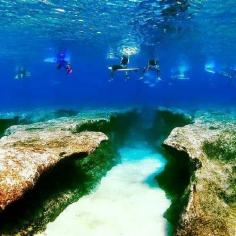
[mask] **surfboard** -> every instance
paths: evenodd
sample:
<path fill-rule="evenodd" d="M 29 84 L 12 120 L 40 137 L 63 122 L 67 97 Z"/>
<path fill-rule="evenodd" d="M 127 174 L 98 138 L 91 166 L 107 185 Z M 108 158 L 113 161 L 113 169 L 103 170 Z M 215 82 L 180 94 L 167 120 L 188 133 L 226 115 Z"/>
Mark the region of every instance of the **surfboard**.
<path fill-rule="evenodd" d="M 56 63 L 57 61 L 57 57 L 48 57 L 44 59 L 44 62 L 49 63 Z M 70 59 L 71 59 L 69 55 L 67 56 L 65 56 L 65 61 L 69 62 L 70 64 Z"/>
<path fill-rule="evenodd" d="M 123 69 L 117 69 L 114 71 L 123 72 L 128 72 L 137 71 L 141 68 L 125 68 Z M 112 67 L 108 67 L 109 70 L 112 70 Z"/>
<path fill-rule="evenodd" d="M 190 80 L 190 78 L 188 77 L 183 76 L 185 75 L 174 75 L 176 76 L 171 76 L 172 80 L 180 80 L 178 81 Z"/>

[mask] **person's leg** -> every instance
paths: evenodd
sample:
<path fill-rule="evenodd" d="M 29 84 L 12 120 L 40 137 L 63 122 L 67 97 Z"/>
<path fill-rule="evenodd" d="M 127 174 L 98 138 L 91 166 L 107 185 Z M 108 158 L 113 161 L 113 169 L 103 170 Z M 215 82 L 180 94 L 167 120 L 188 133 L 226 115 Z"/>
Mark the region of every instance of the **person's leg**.
<path fill-rule="evenodd" d="M 160 75 L 160 70 L 157 69 L 157 80 L 161 80 Z"/>
<path fill-rule="evenodd" d="M 125 75 L 125 79 L 128 80 L 130 79 L 128 72 L 126 70 Z"/>
<path fill-rule="evenodd" d="M 110 74 L 110 76 L 109 81 L 113 81 L 114 79 L 114 70 L 112 70 Z"/>
<path fill-rule="evenodd" d="M 142 72 L 142 74 L 140 78 L 139 79 L 139 80 L 143 80 L 144 78 L 144 76 L 147 71 L 147 67 L 145 67 Z"/>
<path fill-rule="evenodd" d="M 59 63 L 58 62 L 57 67 L 58 70 L 61 69 L 62 65 L 63 64 Z"/>

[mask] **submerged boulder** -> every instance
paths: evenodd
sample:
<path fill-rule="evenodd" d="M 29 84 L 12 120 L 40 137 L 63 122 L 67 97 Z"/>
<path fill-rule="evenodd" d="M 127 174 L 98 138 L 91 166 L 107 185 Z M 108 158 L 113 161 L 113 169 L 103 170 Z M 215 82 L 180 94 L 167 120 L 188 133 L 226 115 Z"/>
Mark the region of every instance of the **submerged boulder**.
<path fill-rule="evenodd" d="M 176 231 L 176 235 L 190 235 L 199 236 L 212 235 L 224 236 L 228 235 L 232 236 L 236 235 L 236 176 L 235 172 L 236 164 L 236 123 L 234 118 L 225 116 L 216 116 L 208 114 L 205 120 L 203 115 L 195 119 L 195 123 L 179 128 L 175 128 L 171 133 L 169 137 L 165 140 L 164 145 L 168 148 L 186 153 L 189 158 L 189 165 L 192 173 L 190 181 L 182 197 L 187 198 L 187 203 L 184 208 Z"/>
<path fill-rule="evenodd" d="M 74 119 L 68 119 L 66 120 L 40 123 L 29 125 L 17 126 L 10 128 L 7 132 L 8 136 L 5 136 L 0 139 L 0 210 L 3 210 L 10 204 L 21 198 L 29 189 L 33 188 L 39 178 L 42 174 L 62 160 L 68 158 L 81 158 L 91 153 L 99 146 L 101 142 L 108 139 L 106 135 L 100 132 L 84 132 L 76 133 L 72 131 L 78 124 L 78 120 Z"/>

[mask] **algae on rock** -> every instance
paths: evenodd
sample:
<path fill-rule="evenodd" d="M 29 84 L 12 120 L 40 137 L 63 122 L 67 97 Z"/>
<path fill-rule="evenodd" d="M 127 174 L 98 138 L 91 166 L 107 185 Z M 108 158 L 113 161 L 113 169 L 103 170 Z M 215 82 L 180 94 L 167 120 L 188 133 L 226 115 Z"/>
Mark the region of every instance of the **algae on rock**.
<path fill-rule="evenodd" d="M 224 120 L 214 119 L 214 115 L 209 120 L 209 115 L 207 120 L 200 119 L 196 118 L 194 124 L 188 125 L 181 128 L 174 129 L 164 143 L 167 147 L 184 153 L 188 156 L 190 167 L 193 171 L 189 183 L 180 199 L 187 196 L 187 202 L 181 215 L 175 235 L 185 235 L 204 236 L 209 235 L 216 236 L 234 236 L 236 233 L 236 204 L 235 173 L 236 159 L 235 152 L 236 148 L 235 135 L 236 124 L 232 120 L 228 121 L 225 115 Z M 182 158 L 174 155 L 172 158 Z"/>
<path fill-rule="evenodd" d="M 21 235 L 29 235 L 42 229 L 49 221 L 53 219 L 69 204 L 75 201 L 84 194 L 88 193 L 108 170 L 115 164 L 117 155 L 106 135 L 101 132 L 85 132 L 76 133 L 76 127 L 83 121 L 75 117 L 71 118 L 65 118 L 51 121 L 12 127 L 7 131 L 8 136 L 3 137 L 0 141 L 1 151 L 1 158 L 0 187 L 1 191 L 0 198 L 1 208 L 5 210 L 0 214 L 0 220 L 1 224 L 0 231 L 0 235 L 11 235 L 17 233 Z"/>

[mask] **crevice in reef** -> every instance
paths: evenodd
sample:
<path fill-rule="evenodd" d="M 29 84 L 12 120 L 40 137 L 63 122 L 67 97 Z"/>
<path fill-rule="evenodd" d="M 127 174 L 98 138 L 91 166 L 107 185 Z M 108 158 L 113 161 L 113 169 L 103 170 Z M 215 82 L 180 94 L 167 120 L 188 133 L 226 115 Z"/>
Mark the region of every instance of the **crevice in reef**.
<path fill-rule="evenodd" d="M 125 141 L 132 126 L 135 122 L 138 116 L 135 111 L 125 113 L 112 115 L 110 119 L 88 121 L 78 126 L 75 132 L 78 133 L 84 131 L 97 131 L 105 133 L 109 137 L 109 141 L 103 142 L 97 150 L 88 157 L 86 153 L 78 154 L 73 154 L 70 158 L 66 158 L 59 162 L 56 166 L 49 170 L 40 177 L 33 189 L 25 193 L 24 197 L 7 207 L 0 215 L 0 235 L 12 235 L 17 233 L 20 235 L 32 235 L 44 229 L 47 223 L 54 220 L 68 205 L 76 201 L 84 195 L 89 193 L 99 182 L 109 169 L 119 162 L 119 156 L 117 152 L 118 147 Z M 64 155 L 63 151 L 60 155 Z"/>
<path fill-rule="evenodd" d="M 134 110 L 129 112 L 124 113 L 112 114 L 109 120 L 94 120 L 86 122 L 83 124 L 78 126 L 75 132 L 90 131 L 104 132 L 109 138 L 113 145 L 117 148 L 123 144 L 127 140 L 128 134 L 129 136 L 131 129 L 132 131 L 138 122 L 140 117 L 139 111 Z"/>
<path fill-rule="evenodd" d="M 170 207 L 165 214 L 168 221 L 175 226 L 179 218 L 181 212 L 186 203 L 187 196 L 185 190 L 190 181 L 191 171 L 189 160 L 185 153 L 177 153 L 169 149 L 165 151 L 161 145 L 164 140 L 170 133 L 173 128 L 183 126 L 192 122 L 191 117 L 178 113 L 167 110 L 157 110 L 151 111 L 151 119 L 146 119 L 146 113 L 134 110 L 129 112 L 118 114 L 114 114 L 108 119 L 90 120 L 78 125 L 74 132 L 91 131 L 97 131 L 105 133 L 109 137 L 109 141 L 103 142 L 99 148 L 92 154 L 88 156 L 85 152 L 80 155 L 74 154 L 72 158 L 67 158 L 58 163 L 55 167 L 42 175 L 34 188 L 26 193 L 23 198 L 8 207 L 0 216 L 0 235 L 10 235 L 18 233 L 20 235 L 31 235 L 44 229 L 47 223 L 54 220 L 68 205 L 76 201 L 84 195 L 89 193 L 99 182 L 109 169 L 119 162 L 119 157 L 117 150 L 128 140 L 142 136 L 159 151 L 162 151 L 167 160 L 167 164 L 163 172 L 158 175 L 156 179 L 160 186 L 166 193 L 172 202 Z M 61 155 L 65 155 L 62 151 Z"/>
<path fill-rule="evenodd" d="M 187 188 L 189 184 L 192 175 L 193 167 L 188 156 L 185 152 L 176 151 L 175 149 L 165 146 L 164 145 L 163 153 L 167 160 L 167 163 L 164 169 L 164 171 L 157 176 L 156 179 L 159 185 L 166 193 L 167 197 L 171 199 L 171 205 L 165 213 L 165 217 L 171 224 L 173 228 L 171 234 L 175 231 L 181 215 L 187 203 L 188 199 L 188 193 Z"/>
<path fill-rule="evenodd" d="M 177 127 L 181 127 L 189 124 L 193 122 L 193 118 L 183 113 L 177 113 L 170 110 L 158 110 L 155 114 L 153 125 L 147 133 L 147 137 L 150 143 L 152 143 L 155 148 L 159 150 L 166 159 L 167 163 L 164 169 L 161 173 L 156 176 L 156 180 L 161 188 L 166 192 L 167 197 L 171 200 L 171 204 L 165 213 L 164 217 L 167 219 L 171 226 L 171 229 L 167 230 L 169 235 L 173 235 L 179 221 L 182 212 L 187 203 L 188 197 L 188 193 L 187 188 L 189 185 L 193 170 L 193 164 L 186 153 L 178 151 L 163 144 L 164 140 L 168 137 L 172 130 Z"/>
<path fill-rule="evenodd" d="M 181 127 L 186 125 L 192 123 L 193 121 L 192 117 L 183 113 L 177 112 L 171 111 L 173 110 L 164 109 L 154 110 L 154 115 L 152 123 L 152 125 L 150 128 L 146 130 L 146 134 L 147 140 L 157 148 L 160 149 L 161 146 L 163 142 L 168 136 L 173 129 L 177 127 Z"/>

